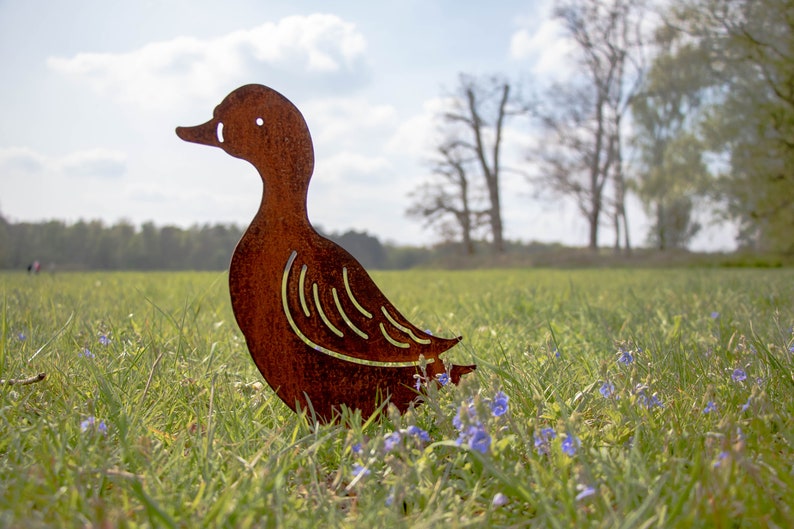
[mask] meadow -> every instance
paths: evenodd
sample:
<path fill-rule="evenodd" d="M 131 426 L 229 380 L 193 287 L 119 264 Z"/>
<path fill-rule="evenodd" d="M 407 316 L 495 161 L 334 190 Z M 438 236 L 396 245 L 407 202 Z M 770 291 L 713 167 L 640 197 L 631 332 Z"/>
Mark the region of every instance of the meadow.
<path fill-rule="evenodd" d="M 1 274 L 0 399 L 0 527 L 412 527 L 794 527 L 794 270 L 671 269 L 667 270 L 597 270 L 421 271 L 373 273 L 375 280 L 404 314 L 436 335 L 464 335 L 464 341 L 446 355 L 448 361 L 480 366 L 457 387 L 429 384 L 421 405 L 401 416 L 388 410 L 369 420 L 346 410 L 338 425 L 317 424 L 307 414 L 295 415 L 275 396 L 254 367 L 232 315 L 224 273 L 127 273 Z M 30 384 L 8 384 L 44 372 L 46 379 Z"/>

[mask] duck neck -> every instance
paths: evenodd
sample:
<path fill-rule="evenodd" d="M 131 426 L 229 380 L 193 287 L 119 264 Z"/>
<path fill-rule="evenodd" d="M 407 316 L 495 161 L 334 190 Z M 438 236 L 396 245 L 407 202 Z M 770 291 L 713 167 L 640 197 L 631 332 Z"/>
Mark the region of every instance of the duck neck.
<path fill-rule="evenodd" d="M 266 224 L 268 231 L 275 230 L 290 233 L 301 232 L 312 228 L 308 219 L 307 204 L 308 180 L 296 178 L 294 173 L 288 174 L 268 174 L 260 170 L 263 183 L 263 194 L 258 213 L 253 222 L 257 224 Z"/>

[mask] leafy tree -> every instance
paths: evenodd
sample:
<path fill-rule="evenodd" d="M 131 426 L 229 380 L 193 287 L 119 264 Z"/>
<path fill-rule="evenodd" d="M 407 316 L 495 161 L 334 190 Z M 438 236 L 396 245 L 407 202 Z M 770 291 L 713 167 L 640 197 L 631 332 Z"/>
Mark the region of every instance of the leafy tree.
<path fill-rule="evenodd" d="M 794 252 L 794 157 L 794 8 L 790 0 L 679 0 L 672 9 L 671 23 L 687 38 L 694 40 L 707 54 L 709 67 L 715 83 L 715 96 L 704 113 L 703 125 L 710 148 L 726 163 L 720 174 L 720 196 L 725 202 L 727 215 L 740 223 L 740 241 L 746 246 L 766 251 Z"/>
<path fill-rule="evenodd" d="M 710 81 L 703 69 L 704 57 L 701 49 L 690 43 L 678 43 L 674 34 L 666 27 L 662 27 L 657 36 L 658 52 L 646 77 L 643 87 L 632 102 L 633 143 L 638 152 L 638 171 L 633 186 L 652 221 L 648 238 L 651 244 L 661 250 L 685 246 L 701 227 L 693 215 L 695 206 L 708 188 L 709 176 L 703 157 L 705 147 L 701 138 L 696 134 L 697 114 L 704 92 Z"/>

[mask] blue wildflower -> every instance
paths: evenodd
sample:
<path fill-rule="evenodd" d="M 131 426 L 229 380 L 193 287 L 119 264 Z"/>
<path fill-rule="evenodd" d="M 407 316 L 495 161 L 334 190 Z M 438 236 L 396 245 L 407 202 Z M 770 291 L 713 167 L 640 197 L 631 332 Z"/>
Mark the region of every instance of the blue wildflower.
<path fill-rule="evenodd" d="M 788 350 L 790 354 L 791 353 L 794 354 L 794 345 L 791 345 Z"/>
<path fill-rule="evenodd" d="M 501 391 L 499 391 L 495 396 L 493 400 L 490 405 L 492 416 L 497 417 L 504 415 L 508 410 L 508 402 L 509 400 L 508 396 Z"/>
<path fill-rule="evenodd" d="M 712 401 L 708 401 L 706 406 L 701 413 L 706 414 L 713 412 L 715 412 L 717 408 L 715 403 Z"/>
<path fill-rule="evenodd" d="M 720 314 L 718 311 L 715 311 L 711 312 L 710 316 L 712 319 L 716 319 L 719 318 Z"/>
<path fill-rule="evenodd" d="M 420 375 L 414 375 L 415 379 L 414 388 L 418 391 L 420 390 L 422 385 L 423 379 Z"/>
<path fill-rule="evenodd" d="M 577 484 L 577 490 L 581 491 L 576 495 L 575 500 L 578 501 L 590 496 L 594 495 L 596 492 L 595 488 L 582 484 Z"/>
<path fill-rule="evenodd" d="M 714 461 L 713 466 L 715 468 L 719 468 L 724 460 L 730 455 L 727 451 L 721 451 L 718 455 L 716 460 Z"/>
<path fill-rule="evenodd" d="M 617 361 L 625 365 L 628 365 L 634 362 L 634 357 L 631 352 L 627 350 L 621 349 L 619 352 L 618 360 Z"/>
<path fill-rule="evenodd" d="M 744 412 L 748 410 L 751 404 L 751 400 L 752 398 L 750 395 L 747 400 L 741 407 L 741 412 Z"/>
<path fill-rule="evenodd" d="M 577 437 L 570 434 L 565 434 L 565 438 L 562 442 L 561 447 L 562 451 L 567 455 L 571 457 L 574 456 L 577 450 L 580 445 L 580 441 Z"/>
<path fill-rule="evenodd" d="M 359 477 L 359 476 L 363 477 L 368 475 L 372 472 L 368 468 L 358 463 L 354 463 L 352 467 L 352 473 L 354 479 Z"/>
<path fill-rule="evenodd" d="M 472 449 L 484 454 L 488 452 L 491 442 L 491 437 L 481 425 L 479 426 L 474 426 L 469 428 L 468 435 L 468 446 Z"/>
<path fill-rule="evenodd" d="M 99 432 L 103 434 L 107 434 L 107 426 L 103 419 L 97 422 L 95 416 L 90 416 L 80 423 L 81 432 L 85 432 L 95 429 Z"/>
<path fill-rule="evenodd" d="M 637 385 L 635 388 L 635 394 L 637 397 L 637 403 L 644 406 L 648 409 L 652 409 L 656 407 L 665 407 L 661 401 L 655 393 L 649 396 L 647 392 L 648 387 L 643 385 Z"/>
<path fill-rule="evenodd" d="M 608 381 L 604 381 L 599 390 L 600 394 L 605 398 L 609 398 L 614 392 L 615 388 L 613 384 Z"/>
<path fill-rule="evenodd" d="M 498 491 L 494 496 L 492 500 L 492 507 L 500 507 L 506 505 L 509 501 L 508 497 L 502 493 Z"/>
<path fill-rule="evenodd" d="M 417 426 L 411 424 L 405 431 L 407 435 L 411 436 L 416 437 L 425 442 L 429 442 L 431 440 L 428 432 Z"/>
<path fill-rule="evenodd" d="M 469 399 L 468 403 L 462 403 L 458 409 L 456 414 L 453 418 L 453 425 L 457 430 L 462 431 L 465 425 L 472 421 L 477 422 L 476 410 L 472 399 Z"/>
<path fill-rule="evenodd" d="M 402 438 L 400 432 L 395 431 L 390 434 L 386 436 L 384 443 L 384 451 L 389 452 L 395 448 L 401 441 Z"/>
<path fill-rule="evenodd" d="M 99 341 L 101 345 L 106 346 L 107 346 L 111 343 L 111 339 L 105 334 L 101 334 L 99 337 Z"/>
<path fill-rule="evenodd" d="M 440 374 L 436 376 L 440 385 L 445 386 L 449 383 L 450 379 L 449 375 L 445 372 Z"/>
<path fill-rule="evenodd" d="M 361 442 L 356 442 L 351 448 L 352 453 L 356 454 L 360 454 L 363 450 L 363 446 Z"/>
<path fill-rule="evenodd" d="M 539 455 L 544 455 L 549 453 L 549 449 L 550 441 L 556 438 L 557 435 L 554 429 L 547 427 L 540 430 L 540 432 L 534 434 L 534 445 Z"/>
<path fill-rule="evenodd" d="M 17 336 L 18 340 L 21 341 L 25 341 L 27 337 L 23 332 L 19 332 Z"/>
<path fill-rule="evenodd" d="M 555 358 L 559 358 L 558 359 L 562 356 L 561 355 L 557 348 L 555 347 L 553 351 L 554 353 Z"/>
<path fill-rule="evenodd" d="M 79 358 L 80 357 L 89 358 L 93 358 L 96 356 L 86 347 L 84 347 L 82 351 L 78 353 Z"/>
<path fill-rule="evenodd" d="M 737 368 L 732 371 L 731 377 L 734 382 L 741 382 L 745 380 L 746 380 L 747 376 L 745 370 L 740 368 Z"/>

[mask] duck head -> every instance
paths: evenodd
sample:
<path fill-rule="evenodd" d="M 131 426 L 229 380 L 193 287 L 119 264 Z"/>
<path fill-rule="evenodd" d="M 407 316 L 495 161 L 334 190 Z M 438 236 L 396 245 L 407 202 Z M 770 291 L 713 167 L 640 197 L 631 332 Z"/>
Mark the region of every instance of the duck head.
<path fill-rule="evenodd" d="M 253 164 L 265 179 L 269 176 L 288 177 L 303 181 L 307 184 L 313 170 L 314 158 L 312 142 L 305 120 L 298 109 L 285 97 L 271 88 L 256 84 L 249 84 L 234 90 L 215 108 L 212 119 L 203 124 L 190 127 L 177 127 L 176 134 L 183 140 L 200 144 L 219 147 L 232 156 L 246 160 Z"/>

